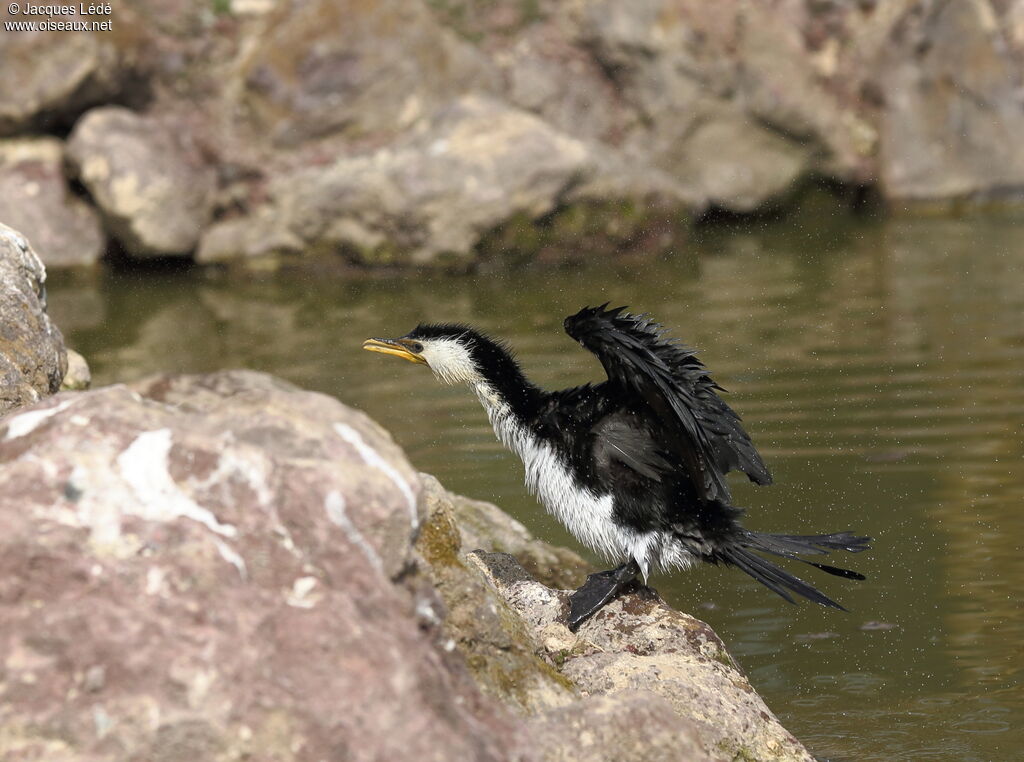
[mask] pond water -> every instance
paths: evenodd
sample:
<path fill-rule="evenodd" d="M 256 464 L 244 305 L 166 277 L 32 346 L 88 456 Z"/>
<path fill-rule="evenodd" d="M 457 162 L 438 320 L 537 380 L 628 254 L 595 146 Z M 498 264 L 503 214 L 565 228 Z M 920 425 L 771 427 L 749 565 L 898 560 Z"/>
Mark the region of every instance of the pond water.
<path fill-rule="evenodd" d="M 609 300 L 649 312 L 700 351 L 774 472 L 776 485 L 760 489 L 735 480 L 737 502 L 749 509 L 747 524 L 758 530 L 804 533 L 852 529 L 875 537 L 874 551 L 838 560 L 869 575 L 866 583 L 852 583 L 808 570 L 806 577 L 851 609 L 848 614 L 807 604 L 792 607 L 736 570 L 707 567 L 651 581 L 670 603 L 711 623 L 783 723 L 822 760 L 1003 760 L 1017 758 L 1024 743 L 1024 547 L 1024 226 L 1011 221 L 892 220 L 885 222 L 706 230 L 675 253 L 570 269 L 540 268 L 457 277 L 418 273 L 359 275 L 322 270 L 239 277 L 201 271 L 100 274 L 91 280 L 52 278 L 49 309 L 73 346 L 88 357 L 98 385 L 164 371 L 195 372 L 234 367 L 262 369 L 362 408 L 391 431 L 418 468 L 436 474 L 449 489 L 498 503 L 545 540 L 573 545 L 573 540 L 524 492 L 520 462 L 499 447 L 475 398 L 464 389 L 441 387 L 423 368 L 359 350 L 365 337 L 401 335 L 421 320 L 469 322 L 513 342 L 529 375 L 548 388 L 604 378 L 598 362 L 562 333 L 561 319 L 582 306 Z"/>

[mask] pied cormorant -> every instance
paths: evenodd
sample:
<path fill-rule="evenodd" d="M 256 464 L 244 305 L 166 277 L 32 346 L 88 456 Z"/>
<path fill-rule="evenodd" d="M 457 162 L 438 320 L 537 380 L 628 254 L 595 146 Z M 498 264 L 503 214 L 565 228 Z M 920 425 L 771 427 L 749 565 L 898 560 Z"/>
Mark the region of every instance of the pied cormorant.
<path fill-rule="evenodd" d="M 843 578 L 865 579 L 858 573 L 798 557 L 842 549 L 855 553 L 867 548 L 869 539 L 847 532 L 819 535 L 780 535 L 748 531 L 738 522 L 743 510 L 733 506 L 725 474 L 739 469 L 757 484 L 770 484 L 771 476 L 734 411 L 717 395 L 721 390 L 692 350 L 665 336 L 662 328 L 644 315 L 631 315 L 623 308 L 607 309 L 607 305 L 584 309 L 564 321 L 566 333 L 597 356 L 607 373 L 608 381 L 548 393 L 526 379 L 508 347 L 463 324 L 422 324 L 399 339 L 366 339 L 363 348 L 427 365 L 442 383 L 469 385 L 479 398 L 499 439 L 524 460 L 526 486 L 583 544 L 622 565 L 592 576 L 570 597 L 569 628 L 575 630 L 638 575 L 685 567 L 697 560 L 735 566 L 792 603 L 791 592 L 826 606 L 843 608 L 809 584 L 764 559 L 754 551 L 797 560 Z"/>

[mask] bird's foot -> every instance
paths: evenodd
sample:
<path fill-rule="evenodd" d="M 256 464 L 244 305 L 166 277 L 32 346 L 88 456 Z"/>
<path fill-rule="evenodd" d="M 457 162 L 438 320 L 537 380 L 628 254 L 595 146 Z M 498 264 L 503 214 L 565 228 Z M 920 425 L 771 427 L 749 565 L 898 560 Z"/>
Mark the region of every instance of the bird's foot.
<path fill-rule="evenodd" d="M 612 600 L 636 577 L 640 570 L 636 562 L 632 560 L 612 570 L 590 574 L 584 584 L 569 596 L 570 607 L 567 624 L 570 631 L 576 632 L 582 624 Z"/>

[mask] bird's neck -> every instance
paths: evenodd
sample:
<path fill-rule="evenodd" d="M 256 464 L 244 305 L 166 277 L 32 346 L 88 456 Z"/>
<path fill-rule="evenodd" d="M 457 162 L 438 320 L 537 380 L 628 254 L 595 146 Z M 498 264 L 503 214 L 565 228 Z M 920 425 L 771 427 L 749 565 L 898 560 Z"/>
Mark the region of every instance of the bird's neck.
<path fill-rule="evenodd" d="M 499 373 L 490 373 L 483 376 L 471 385 L 484 408 L 499 437 L 505 440 L 511 427 L 525 429 L 534 420 L 544 399 L 544 392 L 529 381 L 517 366 L 513 362 Z"/>
<path fill-rule="evenodd" d="M 497 438 L 509 449 L 523 456 L 526 448 L 531 414 L 526 406 L 514 404 L 515 396 L 510 397 L 497 387 L 486 381 L 473 384 L 473 388 L 486 412 Z"/>

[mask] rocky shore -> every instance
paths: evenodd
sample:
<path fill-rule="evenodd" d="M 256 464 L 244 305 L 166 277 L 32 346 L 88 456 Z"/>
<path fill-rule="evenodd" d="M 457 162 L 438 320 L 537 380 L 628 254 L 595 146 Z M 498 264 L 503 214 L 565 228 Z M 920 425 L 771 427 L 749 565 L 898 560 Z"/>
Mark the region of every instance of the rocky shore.
<path fill-rule="evenodd" d="M 114 9 L 112 33 L 5 32 L 0 110 L 0 219 L 27 235 L 52 267 L 93 264 L 109 251 L 132 259 L 176 257 L 206 263 L 260 265 L 322 254 L 356 265 L 471 267 L 490 257 L 574 259 L 635 249 L 685 247 L 686 230 L 709 212 L 754 214 L 789 209 L 812 184 L 837 190 L 837 208 L 874 195 L 894 208 L 942 211 L 995 206 L 1019 209 L 1024 195 L 1024 107 L 1024 0 L 865 0 L 861 2 L 645 0 L 641 2 L 505 0 L 480 6 L 459 0 L 385 0 L 369 3 L 316 0 L 227 0 L 209 3 L 145 0 Z"/>
<path fill-rule="evenodd" d="M 563 626 L 567 593 L 536 580 L 505 548 L 560 587 L 581 583 L 583 564 L 568 552 L 534 540 L 499 508 L 450 495 L 430 476 L 415 473 L 388 435 L 360 412 L 264 375 L 239 371 L 202 376 L 162 376 L 134 385 L 64 393 L 0 419 L 0 523 L 3 527 L 0 638 L 6 655 L 0 754 L 30 759 L 215 759 L 734 760 L 811 760 L 801 745 L 780 726 L 708 625 L 666 607 L 649 588 L 627 595 L 574 635 Z"/>
<path fill-rule="evenodd" d="M 650 588 L 636 587 L 573 634 L 563 625 L 567 593 L 590 569 L 574 552 L 538 541 L 498 507 L 448 493 L 433 477 L 416 472 L 388 434 L 364 414 L 330 398 L 252 371 L 157 376 L 136 383 L 79 391 L 58 391 L 62 382 L 80 389 L 87 381 L 65 378 L 70 364 L 59 333 L 45 316 L 44 268 L 19 232 L 0 227 L 0 268 L 5 274 L 0 310 L 22 320 L 1 336 L 0 425 L 0 645 L 4 657 L 0 696 L 0 754 L 4 759 L 89 760 L 511 760 L 813 760 L 777 721 L 709 625 L 667 607 Z"/>

